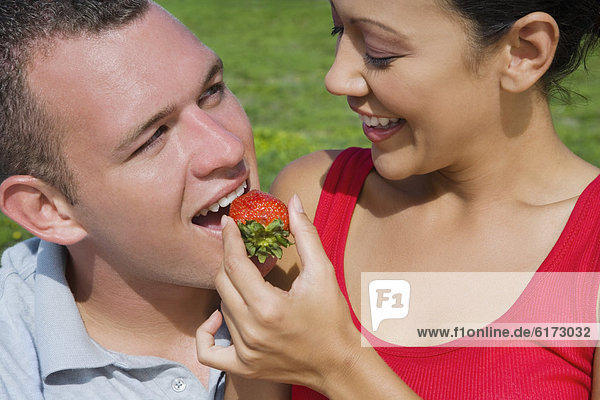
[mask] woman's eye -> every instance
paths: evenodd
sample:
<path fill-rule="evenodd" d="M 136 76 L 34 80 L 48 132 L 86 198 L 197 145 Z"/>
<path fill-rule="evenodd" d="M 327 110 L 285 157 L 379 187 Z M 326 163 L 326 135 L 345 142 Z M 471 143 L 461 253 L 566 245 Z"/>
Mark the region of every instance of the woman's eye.
<path fill-rule="evenodd" d="M 225 90 L 226 86 L 224 82 L 219 82 L 211 87 L 203 93 L 198 100 L 198 106 L 211 106 L 217 104 L 221 100 Z"/>
<path fill-rule="evenodd" d="M 343 26 L 333 26 L 332 30 L 331 31 L 331 36 L 335 37 L 336 36 L 343 34 L 344 29 Z"/>
<path fill-rule="evenodd" d="M 400 58 L 400 56 L 381 57 L 381 58 L 374 57 L 368 54 L 365 54 L 364 59 L 366 64 L 374 67 L 380 69 L 384 69 L 390 66 L 392 61 L 393 61 L 398 58 Z"/>

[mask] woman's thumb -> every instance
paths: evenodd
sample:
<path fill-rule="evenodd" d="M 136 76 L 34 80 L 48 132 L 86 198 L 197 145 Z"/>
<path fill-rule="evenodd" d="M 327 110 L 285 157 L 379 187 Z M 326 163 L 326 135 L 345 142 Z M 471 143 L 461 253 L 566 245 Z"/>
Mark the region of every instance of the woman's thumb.
<path fill-rule="evenodd" d="M 317 230 L 305 213 L 301 201 L 295 193 L 290 200 L 288 205 L 290 220 L 290 228 L 295 240 L 296 247 L 301 260 L 303 270 L 314 265 L 325 263 L 331 265 L 327 257 L 321 243 Z"/>

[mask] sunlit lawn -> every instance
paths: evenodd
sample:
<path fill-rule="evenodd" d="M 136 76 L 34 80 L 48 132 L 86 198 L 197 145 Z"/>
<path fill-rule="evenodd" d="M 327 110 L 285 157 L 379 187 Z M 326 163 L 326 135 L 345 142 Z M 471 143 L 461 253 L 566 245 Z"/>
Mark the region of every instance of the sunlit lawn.
<path fill-rule="evenodd" d="M 323 79 L 333 58 L 335 40 L 330 35 L 332 22 L 327 0 L 162 0 L 158 1 L 192 29 L 207 45 L 215 50 L 224 60 L 226 82 L 243 104 L 253 125 L 263 190 L 268 188 L 275 175 L 285 164 L 303 154 L 321 148 L 339 148 L 354 145 L 368 145 L 362 134 L 358 120 L 348 109 L 345 99 L 329 95 L 324 88 Z M 556 126 L 566 143 L 577 153 L 590 162 L 600 165 L 600 57 L 596 56 L 587 64 L 592 75 L 578 73 L 568 81 L 576 91 L 589 98 L 589 104 L 577 99 L 573 105 L 564 106 L 553 103 Z M 0 248 L 21 239 L 26 233 L 0 214 Z"/>

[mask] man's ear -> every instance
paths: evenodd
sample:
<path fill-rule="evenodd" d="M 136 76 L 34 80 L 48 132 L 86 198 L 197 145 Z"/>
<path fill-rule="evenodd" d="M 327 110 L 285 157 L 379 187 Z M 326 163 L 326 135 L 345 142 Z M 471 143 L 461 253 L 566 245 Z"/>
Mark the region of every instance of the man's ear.
<path fill-rule="evenodd" d="M 65 245 L 76 243 L 85 237 L 87 231 L 74 219 L 72 206 L 60 191 L 40 180 L 31 176 L 21 175 L 7 177 L 0 185 L 0 208 L 3 213 L 34 235 L 47 241 Z"/>
<path fill-rule="evenodd" d="M 548 69 L 553 60 L 559 38 L 559 29 L 557 23 L 549 14 L 542 12 L 534 12 L 523 17 L 515 22 L 506 37 L 505 55 L 503 68 L 500 82 L 503 89 L 509 92 L 516 93 L 523 92 L 535 85 Z"/>

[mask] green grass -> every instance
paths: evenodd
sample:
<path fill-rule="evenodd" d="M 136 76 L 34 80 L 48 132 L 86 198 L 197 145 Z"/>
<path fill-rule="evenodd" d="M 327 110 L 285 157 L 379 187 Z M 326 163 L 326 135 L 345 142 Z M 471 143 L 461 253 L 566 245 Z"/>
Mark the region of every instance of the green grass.
<path fill-rule="evenodd" d="M 323 0 L 160 0 L 158 1 L 195 32 L 197 36 L 221 56 L 225 64 L 225 80 L 244 106 L 253 125 L 260 170 L 262 188 L 267 189 L 278 171 L 290 161 L 306 153 L 322 148 L 338 148 L 356 145 L 369 146 L 361 132 L 359 120 L 348 109 L 345 98 L 332 96 L 324 88 L 323 79 L 333 59 L 335 39 L 329 35 L 332 25 L 328 2 Z M 583 158 L 600 166 L 600 66 L 600 56 L 596 55 L 588 63 L 591 76 L 578 72 L 569 79 L 569 86 L 590 99 L 588 104 L 578 101 L 568 107 L 553 103 L 556 127 L 567 145 Z M 13 223 L 0 214 L 0 248 L 21 239 L 27 235 Z"/>
<path fill-rule="evenodd" d="M 577 154 L 584 159 L 600 167 L 600 51 L 596 51 L 593 57 L 588 60 L 587 65 L 588 73 L 581 69 L 571 76 L 564 82 L 565 86 L 571 88 L 579 94 L 585 97 L 585 99 L 574 96 L 571 105 L 561 105 L 556 102 L 552 103 L 555 126 L 564 142 Z"/>
<path fill-rule="evenodd" d="M 14 222 L 0 213 L 0 253 L 7 247 L 18 242 L 19 241 L 30 236 L 27 231 L 20 227 Z"/>

